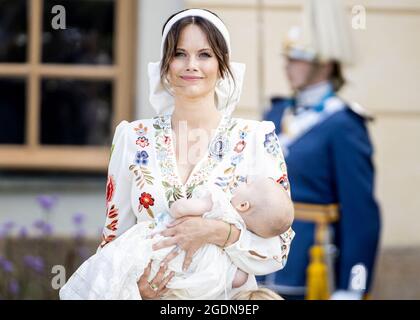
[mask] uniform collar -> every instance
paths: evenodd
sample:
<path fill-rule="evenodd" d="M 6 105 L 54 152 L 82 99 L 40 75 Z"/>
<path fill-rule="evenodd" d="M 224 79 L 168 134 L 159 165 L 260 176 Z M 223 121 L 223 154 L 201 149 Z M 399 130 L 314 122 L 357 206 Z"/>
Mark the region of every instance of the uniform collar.
<path fill-rule="evenodd" d="M 307 87 L 297 93 L 295 102 L 296 110 L 303 109 L 303 110 L 310 109 L 312 107 L 321 105 L 326 98 L 334 94 L 332 83 L 328 81 L 318 83 Z"/>

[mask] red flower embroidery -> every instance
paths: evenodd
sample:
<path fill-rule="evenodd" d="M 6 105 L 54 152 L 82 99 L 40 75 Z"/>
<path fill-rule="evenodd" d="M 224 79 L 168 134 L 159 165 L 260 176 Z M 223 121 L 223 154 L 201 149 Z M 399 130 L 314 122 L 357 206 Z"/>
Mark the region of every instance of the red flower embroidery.
<path fill-rule="evenodd" d="M 149 144 L 148 139 L 144 136 L 142 136 L 137 139 L 136 144 L 142 147 L 143 148 L 147 147 Z"/>
<path fill-rule="evenodd" d="M 170 137 L 165 135 L 164 138 L 164 143 L 168 145 L 169 144 L 171 143 L 171 138 Z"/>
<path fill-rule="evenodd" d="M 154 198 L 148 193 L 144 192 L 140 195 L 142 196 L 139 198 L 140 203 L 144 208 L 148 209 L 149 207 L 154 205 Z"/>
<path fill-rule="evenodd" d="M 285 190 L 288 190 L 289 186 L 289 184 L 288 179 L 286 174 L 284 174 L 277 180 L 275 181 L 280 184 L 284 187 Z"/>
<path fill-rule="evenodd" d="M 114 220 L 109 224 L 105 227 L 108 229 L 112 231 L 116 231 L 117 229 L 117 224 L 118 220 L 116 219 Z"/>
<path fill-rule="evenodd" d="M 246 142 L 244 140 L 240 140 L 242 141 L 239 141 L 236 145 L 234 149 L 234 151 L 238 153 L 242 152 L 246 145 Z"/>
<path fill-rule="evenodd" d="M 112 234 L 106 237 L 105 237 L 104 233 L 102 236 L 102 240 L 103 240 L 100 245 L 101 248 L 105 246 L 106 244 L 110 242 L 116 238 L 116 236 Z"/>
<path fill-rule="evenodd" d="M 114 206 L 116 205 L 112 205 L 107 211 L 107 217 L 111 219 L 113 219 L 117 217 L 118 215 L 118 209 Z"/>
<path fill-rule="evenodd" d="M 106 200 L 108 204 L 112 199 L 114 195 L 115 187 L 115 183 L 112 176 L 108 176 L 106 187 Z"/>

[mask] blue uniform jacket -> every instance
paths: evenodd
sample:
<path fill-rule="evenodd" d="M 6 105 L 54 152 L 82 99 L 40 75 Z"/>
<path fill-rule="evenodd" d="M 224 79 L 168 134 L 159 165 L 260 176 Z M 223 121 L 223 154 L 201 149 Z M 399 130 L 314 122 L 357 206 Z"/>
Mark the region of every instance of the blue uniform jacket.
<path fill-rule="evenodd" d="M 365 124 L 365 119 L 346 107 L 315 126 L 291 145 L 286 160 L 291 189 L 292 201 L 313 204 L 323 204 L 338 203 L 340 207 L 340 221 L 334 226 L 335 244 L 339 250 L 335 265 L 336 289 L 348 289 L 351 269 L 355 264 L 362 263 L 366 266 L 368 272 L 367 287 L 368 292 L 372 279 L 372 273 L 377 250 L 380 227 L 379 209 L 373 195 L 374 189 L 374 168 L 372 162 L 372 147 Z M 308 251 L 314 240 L 314 224 L 295 220 L 293 228 L 296 233 L 291 249 L 286 267 L 275 274 L 275 285 L 293 287 L 305 287 L 306 275 L 306 269 L 309 260 Z M 264 116 L 265 120 L 274 121 L 278 134 L 281 129 L 281 119 L 284 111 L 290 104 L 292 100 L 273 98 L 271 110 Z M 262 281 L 265 277 L 259 277 L 258 281 Z"/>

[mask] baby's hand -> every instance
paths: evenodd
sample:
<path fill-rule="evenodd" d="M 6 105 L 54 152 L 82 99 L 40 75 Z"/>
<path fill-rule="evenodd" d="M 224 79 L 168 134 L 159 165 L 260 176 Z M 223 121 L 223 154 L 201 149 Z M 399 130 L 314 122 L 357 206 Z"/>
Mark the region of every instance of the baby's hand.
<path fill-rule="evenodd" d="M 173 203 L 170 209 L 170 213 L 172 217 L 176 219 L 185 216 L 201 216 L 205 213 L 211 210 L 212 206 L 211 194 L 207 193 L 203 198 L 197 199 L 188 199 L 182 198 Z"/>
<path fill-rule="evenodd" d="M 174 202 L 171 206 L 170 211 L 170 215 L 176 219 L 185 216 L 188 210 L 186 209 L 190 207 L 190 206 L 187 199 L 183 198 Z"/>

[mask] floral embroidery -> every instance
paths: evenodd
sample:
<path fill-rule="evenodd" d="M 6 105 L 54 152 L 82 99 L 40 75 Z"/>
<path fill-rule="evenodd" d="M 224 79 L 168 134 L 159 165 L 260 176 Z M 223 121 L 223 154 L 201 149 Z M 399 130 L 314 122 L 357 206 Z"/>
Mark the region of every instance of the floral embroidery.
<path fill-rule="evenodd" d="M 108 229 L 112 231 L 116 231 L 117 229 L 117 224 L 118 220 L 116 220 L 118 219 L 114 220 L 109 224 L 105 227 Z"/>
<path fill-rule="evenodd" d="M 170 120 L 170 115 L 155 117 L 153 126 L 155 129 L 155 144 L 158 163 L 162 177 L 162 182 L 165 192 L 165 197 L 170 207 L 174 201 L 184 197 L 191 198 L 196 187 L 206 182 L 210 173 L 218 163 L 222 160 L 223 156 L 228 151 L 228 136 L 237 123 L 231 121 L 230 117 L 224 116 L 218 128 L 214 139 L 210 144 L 208 156 L 200 161 L 191 173 L 186 184 L 182 185 L 177 175 L 176 160 L 172 144 L 172 132 Z"/>
<path fill-rule="evenodd" d="M 240 183 L 242 183 L 246 182 L 246 177 L 238 175 L 235 175 L 231 176 L 217 177 L 216 180 L 215 184 L 220 187 L 226 192 L 228 190 L 232 193 L 234 189 L 238 187 Z"/>
<path fill-rule="evenodd" d="M 234 168 L 235 167 L 243 160 L 243 154 L 239 154 L 234 156 L 231 158 L 231 164 Z"/>
<path fill-rule="evenodd" d="M 240 176 L 235 175 L 235 171 L 240 162 L 244 160 L 243 152 L 247 144 L 245 140 L 247 137 L 249 131 L 248 125 L 244 125 L 246 126 L 241 129 L 238 130 L 239 140 L 236 144 L 233 150 L 235 153 L 231 156 L 230 161 L 230 167 L 224 170 L 225 177 L 220 177 L 216 178 L 216 185 L 220 186 L 225 192 L 229 189 L 230 193 L 231 191 L 238 186 L 238 180 Z"/>
<path fill-rule="evenodd" d="M 165 135 L 164 138 L 164 143 L 167 145 L 171 144 L 171 138 L 170 137 Z"/>
<path fill-rule="evenodd" d="M 148 145 L 149 147 L 149 142 L 147 138 L 144 136 L 142 136 L 137 139 L 136 144 L 142 147 L 143 148 L 147 147 Z"/>
<path fill-rule="evenodd" d="M 165 189 L 165 197 L 169 204 L 169 208 L 172 204 L 172 203 L 182 198 L 183 198 L 181 187 L 176 185 L 171 185 L 167 182 L 166 181 L 162 181 L 162 184 Z"/>
<path fill-rule="evenodd" d="M 102 237 L 102 241 L 100 245 L 101 248 L 105 246 L 106 244 L 110 242 L 116 238 L 116 235 L 112 234 L 107 236 L 106 237 L 103 233 Z"/>
<path fill-rule="evenodd" d="M 142 189 L 145 183 L 150 184 L 148 185 L 153 185 L 154 178 L 151 173 L 151 171 L 146 167 L 149 163 L 149 153 L 145 150 L 137 151 L 135 156 L 134 163 L 136 163 L 129 166 L 129 170 L 133 172 L 135 179 L 136 186 Z M 136 141 L 136 144 L 142 148 L 146 148 L 150 145 L 149 140 L 146 136 L 148 129 L 143 123 L 138 123 L 140 124 L 136 127 L 134 129 L 139 136 Z"/>
<path fill-rule="evenodd" d="M 140 165 L 147 166 L 149 160 L 149 156 L 147 152 L 143 150 L 144 151 L 139 151 L 136 153 L 135 160 L 134 160 L 136 164 Z"/>
<path fill-rule="evenodd" d="M 115 144 L 112 144 L 110 152 L 109 159 L 111 159 L 115 146 Z"/>
<path fill-rule="evenodd" d="M 231 134 L 233 130 L 237 125 L 237 121 L 225 116 L 225 118 L 223 119 L 213 142 L 213 145 L 217 145 L 218 143 L 222 142 L 219 146 L 217 153 L 213 154 L 209 149 L 209 156 L 200 168 L 200 169 L 195 172 L 194 173 L 186 191 L 187 195 L 187 198 L 191 197 L 195 188 L 207 182 L 209 176 L 218 163 L 222 161 L 224 156 L 229 150 L 230 145 L 229 143 Z"/>
<path fill-rule="evenodd" d="M 139 197 L 140 203 L 144 208 L 148 209 L 149 207 L 154 205 L 154 199 L 149 193 L 143 192 L 141 195 L 140 199 Z"/>
<path fill-rule="evenodd" d="M 148 130 L 149 129 L 142 124 L 144 123 L 140 123 L 139 126 L 134 128 L 134 130 L 140 137 L 146 135 Z"/>
<path fill-rule="evenodd" d="M 280 184 L 284 187 L 285 190 L 287 190 L 289 189 L 289 184 L 288 179 L 286 174 L 283 174 L 280 178 L 275 181 Z"/>
<path fill-rule="evenodd" d="M 118 217 L 118 210 L 114 204 L 107 210 L 107 216 L 109 219 L 113 219 Z"/>
<path fill-rule="evenodd" d="M 273 131 L 265 135 L 265 137 L 264 146 L 267 152 L 275 157 L 277 157 L 280 153 L 280 144 L 277 136 L 274 130 Z"/>
<path fill-rule="evenodd" d="M 113 175 L 109 175 L 107 179 L 106 190 L 106 215 L 110 222 L 105 228 L 113 232 L 117 231 L 118 225 L 118 210 L 114 203 L 113 205 L 111 202 L 114 196 L 116 187 Z M 111 234 L 107 236 L 105 234 L 105 229 L 102 238 L 102 242 L 100 246 L 102 247 L 115 238 L 115 234 Z"/>
<path fill-rule="evenodd" d="M 106 189 L 106 202 L 109 203 L 112 199 L 114 195 L 115 187 L 115 183 L 113 177 L 114 176 L 109 175 L 107 180 Z"/>
<path fill-rule="evenodd" d="M 144 207 L 151 218 L 154 218 L 154 215 L 152 210 L 150 207 L 150 206 L 154 206 L 154 198 L 148 193 L 144 192 L 141 195 L 140 199 L 139 197 L 139 205 L 138 209 L 140 213 Z"/>
<path fill-rule="evenodd" d="M 295 235 L 295 233 L 292 228 L 289 228 L 289 229 L 280 235 L 279 236 L 282 241 L 286 247 L 284 248 L 288 248 L 287 244 L 291 242 L 293 239 Z M 282 250 L 283 252 L 283 248 L 282 246 Z"/>
<path fill-rule="evenodd" d="M 150 172 L 146 167 L 134 165 L 130 165 L 129 170 L 133 172 L 135 179 L 136 186 L 140 188 L 141 190 L 144 186 L 145 181 L 148 185 L 153 185 L 153 183 L 154 178 L 151 174 L 151 170 Z"/>
<path fill-rule="evenodd" d="M 242 140 L 240 141 L 236 144 L 236 145 L 234 149 L 235 152 L 240 153 L 242 152 L 246 145 L 246 142 Z"/>
<path fill-rule="evenodd" d="M 204 181 L 201 181 L 201 182 L 194 184 L 188 186 L 186 190 L 186 195 L 187 199 L 193 198 L 192 197 L 193 193 L 196 188 L 197 187 L 204 184 Z"/>

